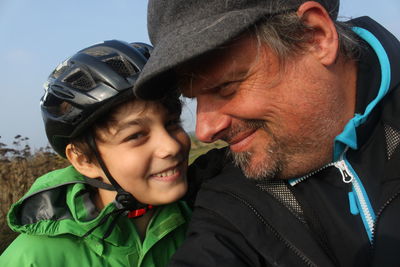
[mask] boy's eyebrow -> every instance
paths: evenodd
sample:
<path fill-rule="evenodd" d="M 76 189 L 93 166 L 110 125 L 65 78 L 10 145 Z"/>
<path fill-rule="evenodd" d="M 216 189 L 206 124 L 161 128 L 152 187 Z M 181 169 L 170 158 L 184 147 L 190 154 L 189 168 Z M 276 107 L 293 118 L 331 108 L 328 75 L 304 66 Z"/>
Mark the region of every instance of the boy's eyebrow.
<path fill-rule="evenodd" d="M 114 134 L 117 134 L 123 130 L 129 127 L 133 126 L 142 125 L 149 121 L 149 118 L 145 117 L 140 117 L 142 118 L 138 118 L 134 119 L 121 123 L 118 124 L 116 128 L 116 133 Z"/>

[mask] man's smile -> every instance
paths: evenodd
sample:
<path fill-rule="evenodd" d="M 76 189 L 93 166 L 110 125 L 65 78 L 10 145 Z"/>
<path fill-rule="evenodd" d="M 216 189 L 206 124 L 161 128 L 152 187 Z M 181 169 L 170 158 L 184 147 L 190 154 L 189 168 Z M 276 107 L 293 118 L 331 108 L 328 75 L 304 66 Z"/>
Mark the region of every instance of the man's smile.
<path fill-rule="evenodd" d="M 256 136 L 256 133 L 258 129 L 252 129 L 249 131 L 245 132 L 241 132 L 234 137 L 232 139 L 228 140 L 228 143 L 232 152 L 243 152 L 247 150 Z"/>

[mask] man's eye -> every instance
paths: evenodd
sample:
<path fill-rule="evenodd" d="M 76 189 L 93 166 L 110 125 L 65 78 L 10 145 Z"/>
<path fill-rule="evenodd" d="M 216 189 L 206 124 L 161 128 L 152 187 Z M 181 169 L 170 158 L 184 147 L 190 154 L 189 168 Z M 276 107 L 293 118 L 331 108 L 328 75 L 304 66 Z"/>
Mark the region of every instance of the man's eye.
<path fill-rule="evenodd" d="M 228 82 L 223 84 L 219 86 L 218 85 L 217 91 L 218 89 L 218 95 L 222 97 L 228 97 L 232 95 L 236 92 L 237 88 L 237 83 L 235 82 Z"/>

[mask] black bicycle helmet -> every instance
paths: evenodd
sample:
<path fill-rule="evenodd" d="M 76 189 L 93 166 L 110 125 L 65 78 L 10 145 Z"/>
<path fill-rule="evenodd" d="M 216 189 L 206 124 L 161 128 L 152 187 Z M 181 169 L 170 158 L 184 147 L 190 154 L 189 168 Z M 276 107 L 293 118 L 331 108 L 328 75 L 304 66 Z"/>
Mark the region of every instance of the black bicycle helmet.
<path fill-rule="evenodd" d="M 149 58 L 152 46 L 142 43 L 128 43 L 116 40 L 110 40 L 81 50 L 60 64 L 51 74 L 45 84 L 45 92 L 40 102 L 46 134 L 50 144 L 59 155 L 65 157 L 65 149 L 70 139 L 77 136 L 87 129 L 103 114 L 119 103 L 133 96 L 133 87 L 140 72 Z"/>
<path fill-rule="evenodd" d="M 40 102 L 47 137 L 51 145 L 58 154 L 65 157 L 65 149 L 71 140 L 90 128 L 97 119 L 116 105 L 134 97 L 133 87 L 140 72 L 149 58 L 152 47 L 143 43 L 128 43 L 115 40 L 111 40 L 83 49 L 59 65 L 51 74 L 45 84 L 45 92 Z M 96 159 L 109 181 L 112 185 L 93 179 L 86 179 L 87 183 L 93 186 L 109 190 L 117 191 L 116 202 L 119 209 L 115 211 L 119 214 L 124 211 L 145 211 L 151 206 L 138 202 L 134 197 L 120 186 L 109 172 L 99 153 L 92 133 L 88 131 L 86 135 L 88 144 L 94 153 Z"/>

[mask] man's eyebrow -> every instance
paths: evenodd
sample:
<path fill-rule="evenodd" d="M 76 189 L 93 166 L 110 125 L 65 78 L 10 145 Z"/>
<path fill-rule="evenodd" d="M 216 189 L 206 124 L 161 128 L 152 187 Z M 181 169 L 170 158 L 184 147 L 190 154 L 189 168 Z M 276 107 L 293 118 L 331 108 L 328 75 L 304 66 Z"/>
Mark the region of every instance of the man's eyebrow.
<path fill-rule="evenodd" d="M 237 70 L 233 72 L 229 73 L 228 73 L 221 78 L 221 83 L 233 82 L 240 81 L 244 79 L 248 76 L 249 72 L 249 70 L 247 69 L 245 70 Z M 229 77 L 230 76 L 232 77 Z"/>
<path fill-rule="evenodd" d="M 178 82 L 178 87 L 180 92 L 186 97 L 193 97 L 192 86 L 193 80 L 201 81 L 206 84 L 198 89 L 202 92 L 204 92 L 215 89 L 223 84 L 231 82 L 240 81 L 246 78 L 249 72 L 249 69 L 245 69 L 233 70 L 229 72 L 225 73 L 216 79 L 211 84 L 204 80 L 209 79 L 207 77 L 190 73 L 184 73 L 179 77 Z"/>

